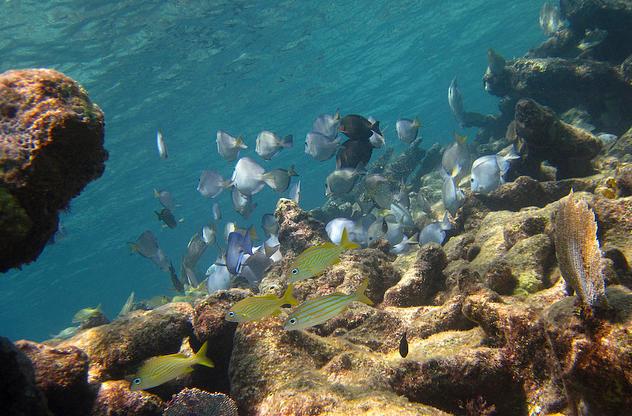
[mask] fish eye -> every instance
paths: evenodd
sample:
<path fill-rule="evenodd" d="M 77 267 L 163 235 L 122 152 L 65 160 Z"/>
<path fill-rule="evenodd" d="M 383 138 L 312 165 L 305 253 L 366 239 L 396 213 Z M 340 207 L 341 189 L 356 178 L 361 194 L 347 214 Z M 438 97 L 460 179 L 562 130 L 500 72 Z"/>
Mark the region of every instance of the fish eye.
<path fill-rule="evenodd" d="M 295 318 L 290 318 L 288 322 L 290 323 L 288 324 L 295 325 L 297 323 L 297 319 Z"/>
<path fill-rule="evenodd" d="M 234 317 L 235 315 L 236 314 L 232 311 L 230 311 L 229 313 L 228 311 L 228 316 L 230 317 Z"/>
<path fill-rule="evenodd" d="M 141 383 L 141 378 L 136 378 L 132 380 L 133 384 L 138 385 Z"/>
<path fill-rule="evenodd" d="M 295 269 L 292 269 L 291 273 L 294 275 L 298 274 L 299 270 L 298 268 L 293 268 Z"/>

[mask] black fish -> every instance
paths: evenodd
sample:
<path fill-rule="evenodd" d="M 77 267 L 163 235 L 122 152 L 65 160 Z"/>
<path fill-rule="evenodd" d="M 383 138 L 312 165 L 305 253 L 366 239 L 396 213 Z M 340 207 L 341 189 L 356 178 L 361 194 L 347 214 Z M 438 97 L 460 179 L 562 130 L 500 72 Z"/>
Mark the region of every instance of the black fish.
<path fill-rule="evenodd" d="M 400 340 L 399 347 L 399 353 L 402 358 L 405 358 L 408 354 L 408 342 L 406 337 L 406 333 L 405 331 Z"/>
<path fill-rule="evenodd" d="M 172 263 L 170 263 L 169 270 L 171 280 L 175 290 L 178 292 L 184 292 L 184 287 L 181 281 L 179 280 L 174 267 Z"/>
<path fill-rule="evenodd" d="M 166 225 L 170 228 L 176 228 L 177 224 L 177 221 L 174 216 L 172 212 L 167 208 L 163 208 L 160 212 L 156 211 L 155 212 L 155 213 L 160 221 L 161 220 Z"/>
<path fill-rule="evenodd" d="M 350 168 L 355 169 L 359 166 L 366 166 L 371 159 L 373 148 L 369 141 L 348 140 L 338 150 L 336 157 L 336 169 Z"/>
<path fill-rule="evenodd" d="M 374 131 L 380 134 L 379 125 L 379 120 L 372 124 L 369 120 L 362 116 L 353 114 L 344 116 L 340 121 L 339 130 L 352 140 L 357 140 L 368 141 Z"/>

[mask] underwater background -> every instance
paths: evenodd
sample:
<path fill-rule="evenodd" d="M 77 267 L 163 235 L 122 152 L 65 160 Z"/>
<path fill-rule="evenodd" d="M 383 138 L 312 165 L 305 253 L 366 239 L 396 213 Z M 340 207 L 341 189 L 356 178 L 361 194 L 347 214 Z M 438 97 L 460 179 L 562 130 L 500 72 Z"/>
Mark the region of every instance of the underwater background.
<path fill-rule="evenodd" d="M 420 117 L 424 149 L 437 142 L 448 144 L 457 125 L 448 106 L 447 87 L 456 75 L 468 109 L 483 113 L 495 112 L 498 100 L 482 90 L 481 77 L 487 66 L 486 51 L 490 46 L 510 60 L 546 39 L 538 27 L 539 1 L 472 0 L 467 2 L 425 1 L 370 2 L 362 1 L 275 2 L 229 1 L 129 1 L 105 2 L 3 0 L 0 5 L 0 70 L 45 67 L 59 70 L 81 83 L 106 115 L 106 148 L 110 152 L 104 175 L 85 189 L 61 218 L 64 233 L 32 264 L 0 276 L 0 333 L 12 339 L 44 340 L 69 325 L 75 311 L 100 304 L 106 315 L 113 319 L 132 290 L 138 299 L 174 293 L 167 275 L 142 257 L 131 254 L 127 244 L 145 230 L 152 230 L 177 269 L 190 237 L 211 219 L 211 200 L 203 198 L 195 189 L 202 169 L 215 169 L 228 178 L 234 165 L 221 159 L 216 150 L 215 133 L 219 128 L 244 137 L 249 147 L 242 155 L 254 155 L 254 139 L 261 129 L 294 135 L 295 145 L 264 165 L 265 169 L 295 165 L 302 185 L 301 208 L 312 209 L 324 201 L 324 179 L 335 167 L 334 159 L 320 164 L 304 153 L 304 138 L 317 114 L 335 112 L 373 115 L 386 127 L 387 145 L 403 151 L 405 144 L 397 139 L 393 126 L 399 117 Z M 217 232 L 221 241 L 225 221 L 259 225 L 262 214 L 273 212 L 279 195 L 267 188 L 255 197 L 258 207 L 247 221 L 232 209 L 229 191 L 217 198 L 224 216 Z M 175 229 L 162 229 L 153 211 L 161 206 L 153 196 L 153 188 L 170 190 L 179 206 L 175 215 L 185 220 Z M 156 151 L 155 136 L 158 127 L 165 134 L 170 158 L 161 161 Z M 209 248 L 200 262 L 204 269 L 215 260 L 216 251 Z M 375 151 L 374 159 L 384 152 L 385 148 Z"/>

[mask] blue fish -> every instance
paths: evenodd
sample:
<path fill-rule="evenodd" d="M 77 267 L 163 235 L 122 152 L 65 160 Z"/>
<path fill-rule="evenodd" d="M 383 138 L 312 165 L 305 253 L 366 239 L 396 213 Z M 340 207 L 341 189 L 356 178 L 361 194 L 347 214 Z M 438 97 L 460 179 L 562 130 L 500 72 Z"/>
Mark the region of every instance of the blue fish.
<path fill-rule="evenodd" d="M 226 266 L 231 274 L 238 275 L 245 260 L 244 254 L 248 254 L 252 255 L 252 244 L 250 236 L 250 231 L 252 227 L 250 227 L 245 234 L 235 231 L 229 233 L 228 240 L 228 246 L 226 254 Z"/>

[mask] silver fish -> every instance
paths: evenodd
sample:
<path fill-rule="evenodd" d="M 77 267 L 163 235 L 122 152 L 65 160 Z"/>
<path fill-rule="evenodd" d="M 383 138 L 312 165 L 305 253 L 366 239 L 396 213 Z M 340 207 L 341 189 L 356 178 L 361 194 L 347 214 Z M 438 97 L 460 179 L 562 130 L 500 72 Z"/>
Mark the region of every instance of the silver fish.
<path fill-rule="evenodd" d="M 297 182 L 293 183 L 290 187 L 288 194 L 288 198 L 294 201 L 297 205 L 300 203 L 301 186 L 301 182 L 299 179 Z"/>
<path fill-rule="evenodd" d="M 256 251 L 245 259 L 240 275 L 244 277 L 252 284 L 256 284 L 260 282 L 267 271 L 274 262 L 266 255 L 264 251 Z"/>
<path fill-rule="evenodd" d="M 274 215 L 272 214 L 264 214 L 261 220 L 261 224 L 265 234 L 268 238 L 272 235 L 278 235 L 279 225 Z"/>
<path fill-rule="evenodd" d="M 277 168 L 263 174 L 262 178 L 264 182 L 274 190 L 279 193 L 284 192 L 288 189 L 291 177 L 298 175 L 294 169 L 293 165 L 288 169 L 283 169 Z"/>
<path fill-rule="evenodd" d="M 326 196 L 333 195 L 342 195 L 350 193 L 360 175 L 357 170 L 349 168 L 335 170 L 326 177 Z"/>
<path fill-rule="evenodd" d="M 134 304 L 135 293 L 132 291 L 121 309 L 117 317 L 121 317 L 128 314 L 128 313 L 132 311 Z"/>
<path fill-rule="evenodd" d="M 414 225 L 412 217 L 409 211 L 403 206 L 396 202 L 390 203 L 390 211 L 395 217 L 397 223 L 408 227 Z"/>
<path fill-rule="evenodd" d="M 596 28 L 596 29 L 585 29 L 585 35 L 581 42 L 579 43 L 578 48 L 584 51 L 588 50 L 600 44 L 607 38 L 608 34 L 606 30 Z"/>
<path fill-rule="evenodd" d="M 154 197 L 157 198 L 163 207 L 173 211 L 175 210 L 175 204 L 171 194 L 168 191 L 164 190 L 160 190 L 154 189 Z"/>
<path fill-rule="evenodd" d="M 206 170 L 201 173 L 197 189 L 202 196 L 214 198 L 218 196 L 225 189 L 231 185 L 231 182 L 224 180 L 222 176 L 218 173 L 214 171 Z"/>
<path fill-rule="evenodd" d="M 387 209 L 390 205 L 393 199 L 393 193 L 389 181 L 381 175 L 377 174 L 370 174 L 365 177 L 364 182 L 366 189 L 366 195 L 370 197 L 381 209 Z"/>
<path fill-rule="evenodd" d="M 305 144 L 305 153 L 309 155 L 318 161 L 326 161 L 333 157 L 340 143 L 340 139 L 338 138 L 333 140 L 323 134 L 316 132 L 309 132 L 306 137 Z"/>
<path fill-rule="evenodd" d="M 167 147 L 166 146 L 162 132 L 158 129 L 156 138 L 158 151 L 161 159 L 167 159 L 168 157 Z"/>
<path fill-rule="evenodd" d="M 221 256 L 215 263 L 208 268 L 206 272 L 207 284 L 207 289 L 209 294 L 213 294 L 215 292 L 219 290 L 226 290 L 230 288 L 230 280 L 231 276 L 225 264 L 226 260 Z"/>
<path fill-rule="evenodd" d="M 448 99 L 449 105 L 454 116 L 459 125 L 463 126 L 464 113 L 465 113 L 463 105 L 463 99 L 457 83 L 457 78 L 455 77 L 451 82 L 448 91 Z"/>
<path fill-rule="evenodd" d="M 261 131 L 257 137 L 256 142 L 256 153 L 265 160 L 270 160 L 284 148 L 291 148 L 293 145 L 293 135 L 288 135 L 282 139 L 274 133 L 269 131 Z"/>
<path fill-rule="evenodd" d="M 420 233 L 419 238 L 419 242 L 421 245 L 426 244 L 432 242 L 440 244 L 443 244 L 446 236 L 446 231 L 451 230 L 453 225 L 450 222 L 447 211 L 446 212 L 443 219 L 441 222 L 437 221 L 431 223 L 425 226 Z"/>
<path fill-rule="evenodd" d="M 405 143 L 410 144 L 417 139 L 419 127 L 421 127 L 420 121 L 416 118 L 412 120 L 410 119 L 401 119 L 397 120 L 396 125 L 396 129 L 399 139 Z"/>
<path fill-rule="evenodd" d="M 343 230 L 346 228 L 349 240 L 358 243 L 363 243 L 366 238 L 360 227 L 352 220 L 345 218 L 335 218 L 328 222 L 325 229 L 331 242 L 335 244 L 340 245 Z"/>
<path fill-rule="evenodd" d="M 235 137 L 221 130 L 217 130 L 216 141 L 219 154 L 227 161 L 232 161 L 236 159 L 241 149 L 247 149 L 248 147 L 244 142 L 242 137 Z"/>
<path fill-rule="evenodd" d="M 405 234 L 400 243 L 396 244 L 391 248 L 390 253 L 400 255 L 408 253 L 414 245 L 418 244 L 418 242 L 415 235 L 409 238 Z"/>
<path fill-rule="evenodd" d="M 71 327 L 66 328 L 55 335 L 51 335 L 51 338 L 56 339 L 60 339 L 64 340 L 73 337 L 78 331 L 80 327 L 81 326 L 77 326 L 75 327 L 71 326 Z"/>
<path fill-rule="evenodd" d="M 247 219 L 256 208 L 257 204 L 252 202 L 252 196 L 242 194 L 236 187 L 234 187 L 231 194 L 231 197 L 234 209 L 241 215 Z"/>
<path fill-rule="evenodd" d="M 332 140 L 337 136 L 338 132 L 338 127 L 340 123 L 340 115 L 337 111 L 334 115 L 325 114 L 319 115 L 313 123 L 312 131 L 320 134 Z"/>
<path fill-rule="evenodd" d="M 463 203 L 464 199 L 464 195 L 462 190 L 457 187 L 454 180 L 451 176 L 445 175 L 444 180 L 442 187 L 442 198 L 444 206 L 450 214 L 454 216 Z"/>
<path fill-rule="evenodd" d="M 475 160 L 472 165 L 471 174 L 471 188 L 473 192 L 484 193 L 489 193 L 505 182 L 503 178 L 510 166 L 510 160 L 516 159 L 521 157 L 512 152 L 505 156 L 501 156 L 500 154 L 483 156 Z"/>
<path fill-rule="evenodd" d="M 191 238 L 187 246 L 186 252 L 183 258 L 183 264 L 189 268 L 194 269 L 198 262 L 201 257 L 207 248 L 207 244 L 204 240 L 199 233 L 195 233 Z"/>
<path fill-rule="evenodd" d="M 380 148 L 384 146 L 385 144 L 385 133 L 384 135 L 385 128 L 384 130 L 383 128 L 381 133 L 375 132 L 377 131 L 372 131 L 372 135 L 369 137 L 369 141 L 371 145 L 375 148 Z"/>
<path fill-rule="evenodd" d="M 442 156 L 442 167 L 444 171 L 455 179 L 455 183 L 459 183 L 460 180 L 467 175 L 471 160 L 469 149 L 467 145 L 467 137 L 455 134 L 455 140 L 444 152 Z"/>
<path fill-rule="evenodd" d="M 147 230 L 142 233 L 137 239 L 134 243 L 129 243 L 130 247 L 132 251 L 137 253 L 144 257 L 149 258 L 153 257 L 157 252 L 159 248 L 158 242 L 156 237 L 152 231 Z"/>
<path fill-rule="evenodd" d="M 551 36 L 565 25 L 560 15 L 560 11 L 558 7 L 551 3 L 547 1 L 542 6 L 540 10 L 539 19 L 539 24 L 541 29 L 546 36 Z"/>
<path fill-rule="evenodd" d="M 388 224 L 385 218 L 378 218 L 371 224 L 368 227 L 366 235 L 366 239 L 367 245 L 369 245 L 374 242 L 380 239 L 385 239 L 386 235 L 388 231 Z"/>
<path fill-rule="evenodd" d="M 219 204 L 216 202 L 214 202 L 212 206 L 212 210 L 213 218 L 216 222 L 217 221 L 221 220 L 222 216 Z"/>
<path fill-rule="evenodd" d="M 247 157 L 241 157 L 238 161 L 234 169 L 232 180 L 233 184 L 239 191 L 242 195 L 252 195 L 262 190 L 265 184 L 263 177 L 265 170 L 251 158 Z"/>
<path fill-rule="evenodd" d="M 616 135 L 608 133 L 599 133 L 595 136 L 605 145 L 610 145 L 615 142 L 618 138 Z"/>
<path fill-rule="evenodd" d="M 212 245 L 215 244 L 216 240 L 216 229 L 215 224 L 211 224 L 203 227 L 202 234 L 203 241 L 208 245 Z"/>

